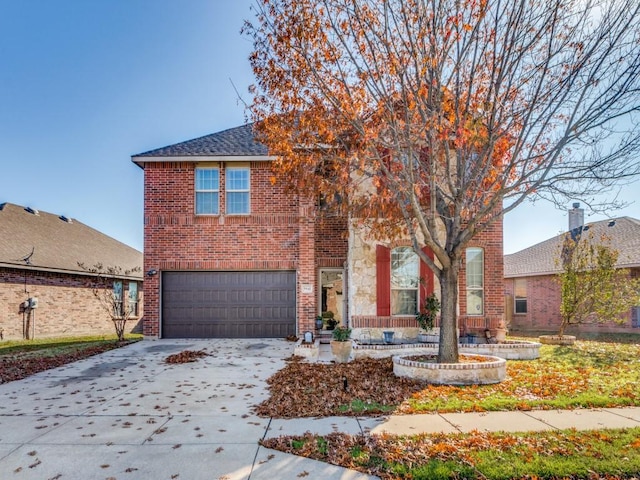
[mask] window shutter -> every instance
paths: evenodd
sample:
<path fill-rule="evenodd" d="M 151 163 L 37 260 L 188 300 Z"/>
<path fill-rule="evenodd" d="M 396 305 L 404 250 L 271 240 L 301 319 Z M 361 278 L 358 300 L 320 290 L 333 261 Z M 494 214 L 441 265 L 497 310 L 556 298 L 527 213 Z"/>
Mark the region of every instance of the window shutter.
<path fill-rule="evenodd" d="M 376 245 L 376 275 L 377 297 L 377 316 L 390 316 L 390 291 L 391 287 L 390 282 L 390 268 L 391 270 L 390 259 L 391 253 L 390 249 L 382 245 Z"/>
<path fill-rule="evenodd" d="M 434 292 L 435 287 L 434 280 L 434 275 L 432 271 L 424 261 L 420 261 L 420 270 L 419 275 L 422 280 L 420 286 L 420 298 L 419 302 L 421 303 L 425 300 L 427 296 Z M 429 258 L 433 260 L 434 256 L 433 252 L 430 248 L 425 246 L 422 250 Z"/>

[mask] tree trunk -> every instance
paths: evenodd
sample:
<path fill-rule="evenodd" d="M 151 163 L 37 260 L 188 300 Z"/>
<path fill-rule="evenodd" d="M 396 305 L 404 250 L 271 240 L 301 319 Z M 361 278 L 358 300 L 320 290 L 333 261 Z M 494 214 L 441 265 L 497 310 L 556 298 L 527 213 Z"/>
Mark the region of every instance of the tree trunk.
<path fill-rule="evenodd" d="M 442 270 L 439 277 L 441 290 L 441 308 L 440 339 L 438 357 L 438 363 L 455 363 L 459 362 L 458 351 L 457 322 L 458 288 L 459 262 L 453 261 L 451 267 Z"/>
<path fill-rule="evenodd" d="M 122 318 L 114 319 L 116 318 L 112 319 L 115 329 L 118 340 L 116 341 L 121 342 L 125 341 L 124 335 L 126 323 L 126 319 L 120 319 Z"/>
<path fill-rule="evenodd" d="M 566 327 L 568 322 L 565 321 L 565 319 L 562 319 L 558 334 L 559 337 L 563 337 L 564 333 Z"/>
<path fill-rule="evenodd" d="M 30 309 L 26 314 L 26 318 L 24 335 L 24 339 L 28 340 L 32 340 L 31 336 L 32 324 L 32 314 Z"/>

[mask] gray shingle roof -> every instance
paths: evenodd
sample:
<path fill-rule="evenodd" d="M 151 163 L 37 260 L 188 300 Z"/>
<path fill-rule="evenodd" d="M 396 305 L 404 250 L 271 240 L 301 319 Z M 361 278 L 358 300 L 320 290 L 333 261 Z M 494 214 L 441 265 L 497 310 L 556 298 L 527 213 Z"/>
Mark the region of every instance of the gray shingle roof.
<path fill-rule="evenodd" d="M 76 273 L 84 273 L 78 265 L 81 261 L 89 268 L 100 262 L 106 267 L 121 267 L 124 271 L 143 266 L 143 257 L 141 252 L 106 235 L 76 220 L 63 218 L 57 215 L 41 211 L 32 214 L 24 208 L 15 204 L 5 203 L 0 205 L 0 267 L 18 268 L 22 269 Z M 142 279 L 142 271 L 132 273 L 131 277 Z M 33 252 L 28 261 L 23 260 Z"/>
<path fill-rule="evenodd" d="M 209 156 L 264 156 L 268 155 L 267 148 L 262 144 L 255 141 L 253 130 L 253 124 L 248 124 L 239 127 L 231 128 L 226 130 L 176 144 L 156 149 L 133 156 L 133 158 L 146 157 L 170 157 Z"/>
<path fill-rule="evenodd" d="M 504 276 L 508 278 L 549 274 L 559 272 L 556 260 L 564 235 L 559 235 L 513 254 L 504 256 Z M 589 229 L 597 239 L 601 234 L 606 234 L 610 239 L 610 245 L 619 252 L 618 267 L 625 268 L 640 266 L 640 220 L 628 217 L 621 217 L 615 219 L 615 224 L 609 228 L 610 220 L 588 223 Z"/>

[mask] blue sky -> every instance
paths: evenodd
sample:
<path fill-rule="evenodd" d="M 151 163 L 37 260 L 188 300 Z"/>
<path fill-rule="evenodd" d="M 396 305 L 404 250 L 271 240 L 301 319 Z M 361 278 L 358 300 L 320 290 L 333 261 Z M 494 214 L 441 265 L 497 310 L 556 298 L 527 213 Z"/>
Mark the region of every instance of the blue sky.
<path fill-rule="evenodd" d="M 0 0 L 0 200 L 72 217 L 142 251 L 143 240 L 143 171 L 129 161 L 132 155 L 244 123 L 245 113 L 233 85 L 244 95 L 254 78 L 247 60 L 252 44 L 239 33 L 243 20 L 252 18 L 249 0 Z M 540 202 L 533 206 L 523 206 L 505 218 L 505 253 L 511 253 L 549 238 L 566 228 L 567 214 Z M 640 207 L 637 203 L 610 215 L 640 217 Z M 622 198 L 631 201 L 638 197 L 638 183 L 623 190 Z M 606 217 L 601 215 L 586 218 L 588 222 Z"/>

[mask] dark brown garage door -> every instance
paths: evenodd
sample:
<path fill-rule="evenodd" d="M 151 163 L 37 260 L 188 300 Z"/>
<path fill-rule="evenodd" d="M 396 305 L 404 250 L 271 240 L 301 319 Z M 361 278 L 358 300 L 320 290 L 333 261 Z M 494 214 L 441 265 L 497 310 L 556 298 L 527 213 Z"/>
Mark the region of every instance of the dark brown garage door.
<path fill-rule="evenodd" d="M 162 279 L 162 337 L 167 338 L 275 338 L 284 337 L 295 332 L 295 312 L 296 308 L 295 289 L 295 272 L 281 272 L 164 272 Z"/>

